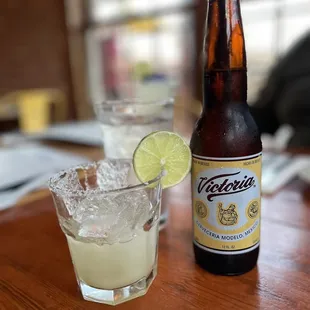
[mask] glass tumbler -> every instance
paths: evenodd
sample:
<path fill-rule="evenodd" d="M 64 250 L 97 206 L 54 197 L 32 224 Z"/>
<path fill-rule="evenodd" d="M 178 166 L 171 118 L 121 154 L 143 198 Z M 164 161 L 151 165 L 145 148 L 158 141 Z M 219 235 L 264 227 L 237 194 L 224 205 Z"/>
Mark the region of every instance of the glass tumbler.
<path fill-rule="evenodd" d="M 85 300 L 114 305 L 145 295 L 157 273 L 157 260 L 158 232 L 162 191 L 160 183 L 161 176 L 142 184 L 136 178 L 132 167 L 131 160 L 114 159 L 83 165 L 59 173 L 52 178 L 49 184 L 59 221 L 60 226 L 66 237 L 80 290 Z"/>

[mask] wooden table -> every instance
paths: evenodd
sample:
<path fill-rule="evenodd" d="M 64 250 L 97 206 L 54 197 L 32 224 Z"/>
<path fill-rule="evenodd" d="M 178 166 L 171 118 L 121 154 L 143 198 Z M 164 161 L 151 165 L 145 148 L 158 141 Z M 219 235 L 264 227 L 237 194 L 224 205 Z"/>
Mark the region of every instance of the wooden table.
<path fill-rule="evenodd" d="M 160 233 L 158 275 L 146 296 L 118 306 L 118 309 L 152 310 L 171 309 L 239 309 L 310 309 L 310 197 L 307 185 L 297 180 L 274 196 L 263 198 L 262 231 L 262 244 L 258 267 L 245 275 L 234 277 L 214 276 L 201 269 L 195 264 L 192 246 L 190 189 L 188 179 L 176 188 L 170 198 L 171 215 L 168 228 Z M 45 191 L 39 199 L 25 200 L 29 202 L 0 213 L 0 310 L 33 309 L 65 310 L 70 309 L 108 309 L 110 306 L 88 302 L 83 300 L 78 290 L 65 238 L 59 228 L 51 197 Z"/>

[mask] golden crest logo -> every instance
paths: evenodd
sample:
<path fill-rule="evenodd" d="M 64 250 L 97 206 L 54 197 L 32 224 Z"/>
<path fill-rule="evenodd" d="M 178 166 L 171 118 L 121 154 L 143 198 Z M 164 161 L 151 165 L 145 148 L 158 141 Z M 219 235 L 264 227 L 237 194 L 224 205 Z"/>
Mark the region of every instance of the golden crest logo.
<path fill-rule="evenodd" d="M 251 202 L 248 207 L 247 209 L 247 213 L 249 217 L 253 219 L 254 218 L 256 218 L 259 212 L 259 202 L 255 200 L 256 201 Z"/>
<path fill-rule="evenodd" d="M 195 207 L 196 213 L 200 218 L 205 218 L 208 214 L 208 209 L 206 205 L 205 206 L 204 202 L 200 201 L 196 201 L 195 203 Z"/>
<path fill-rule="evenodd" d="M 236 225 L 238 222 L 238 214 L 236 211 L 236 205 L 231 203 L 227 209 L 223 209 L 223 205 L 224 204 L 220 203 L 218 205 L 218 217 L 219 223 L 223 225 L 228 226 Z"/>
<path fill-rule="evenodd" d="M 260 235 L 261 167 L 261 154 L 257 154 L 252 156 L 239 158 L 209 158 L 193 155 L 192 176 L 193 209 L 194 229 L 194 243 L 208 251 L 224 254 L 238 254 L 247 252 L 252 250 L 259 245 Z"/>

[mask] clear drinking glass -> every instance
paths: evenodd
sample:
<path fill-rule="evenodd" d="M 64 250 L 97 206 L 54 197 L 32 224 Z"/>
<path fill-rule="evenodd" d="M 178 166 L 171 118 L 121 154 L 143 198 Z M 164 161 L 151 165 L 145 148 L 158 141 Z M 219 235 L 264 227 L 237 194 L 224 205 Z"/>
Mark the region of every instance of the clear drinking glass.
<path fill-rule="evenodd" d="M 144 137 L 152 132 L 162 130 L 173 131 L 174 103 L 174 99 L 168 99 L 148 102 L 136 99 L 112 101 L 105 101 L 100 103 L 94 104 L 94 109 L 102 130 L 103 145 L 106 158 L 111 158 L 115 159 L 124 158 L 132 158 L 135 149 L 139 143 Z M 164 203 L 161 210 L 160 229 L 164 228 L 167 222 L 169 213 L 168 204 Z M 168 189 L 163 192 L 163 198 L 168 197 Z"/>
<path fill-rule="evenodd" d="M 143 137 L 144 137 L 154 131 L 163 130 L 171 131 L 173 129 L 174 101 L 173 99 L 161 100 L 163 101 L 149 102 L 134 100 L 107 101 L 100 103 L 94 104 L 94 109 L 101 126 L 103 138 L 103 143 L 105 155 L 108 158 L 118 159 L 121 158 L 132 158 L 135 149 Z"/>
<path fill-rule="evenodd" d="M 146 293 L 157 273 L 157 263 L 158 229 L 162 190 L 160 183 L 161 176 L 144 184 L 139 183 L 133 171 L 131 160 L 104 160 L 99 162 L 80 166 L 61 172 L 52 178 L 49 184 L 56 208 L 60 226 L 67 239 L 76 276 L 81 292 L 85 300 L 115 305 L 140 296 Z"/>

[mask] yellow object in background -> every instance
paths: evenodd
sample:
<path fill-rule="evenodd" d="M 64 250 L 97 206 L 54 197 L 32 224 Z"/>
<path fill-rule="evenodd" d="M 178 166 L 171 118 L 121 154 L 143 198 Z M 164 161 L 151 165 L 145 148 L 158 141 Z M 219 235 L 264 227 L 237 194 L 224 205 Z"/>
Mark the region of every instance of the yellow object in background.
<path fill-rule="evenodd" d="M 153 72 L 152 65 L 146 62 L 139 62 L 133 66 L 133 70 L 132 70 L 134 78 L 138 81 L 142 81 L 145 77 L 152 74 Z"/>
<path fill-rule="evenodd" d="M 24 90 L 11 93 L 0 99 L 1 104 L 8 104 L 10 105 L 15 104 L 17 108 L 20 130 L 27 135 L 44 131 L 50 124 L 51 120 L 51 109 L 53 104 L 55 107 L 55 119 L 58 121 L 66 121 L 67 105 L 66 98 L 62 91 L 55 89 L 35 89 L 31 90 Z"/>
<path fill-rule="evenodd" d="M 132 20 L 127 23 L 127 29 L 131 31 L 138 32 L 152 32 L 157 31 L 160 27 L 160 23 L 157 19 L 153 18 L 148 18 L 144 19 Z"/>
<path fill-rule="evenodd" d="M 50 105 L 49 94 L 45 92 L 36 91 L 30 92 L 23 92 L 19 94 L 18 98 L 19 122 L 20 128 L 22 132 L 27 133 L 34 133 L 39 132 L 44 130 L 48 127 L 50 120 Z"/>

